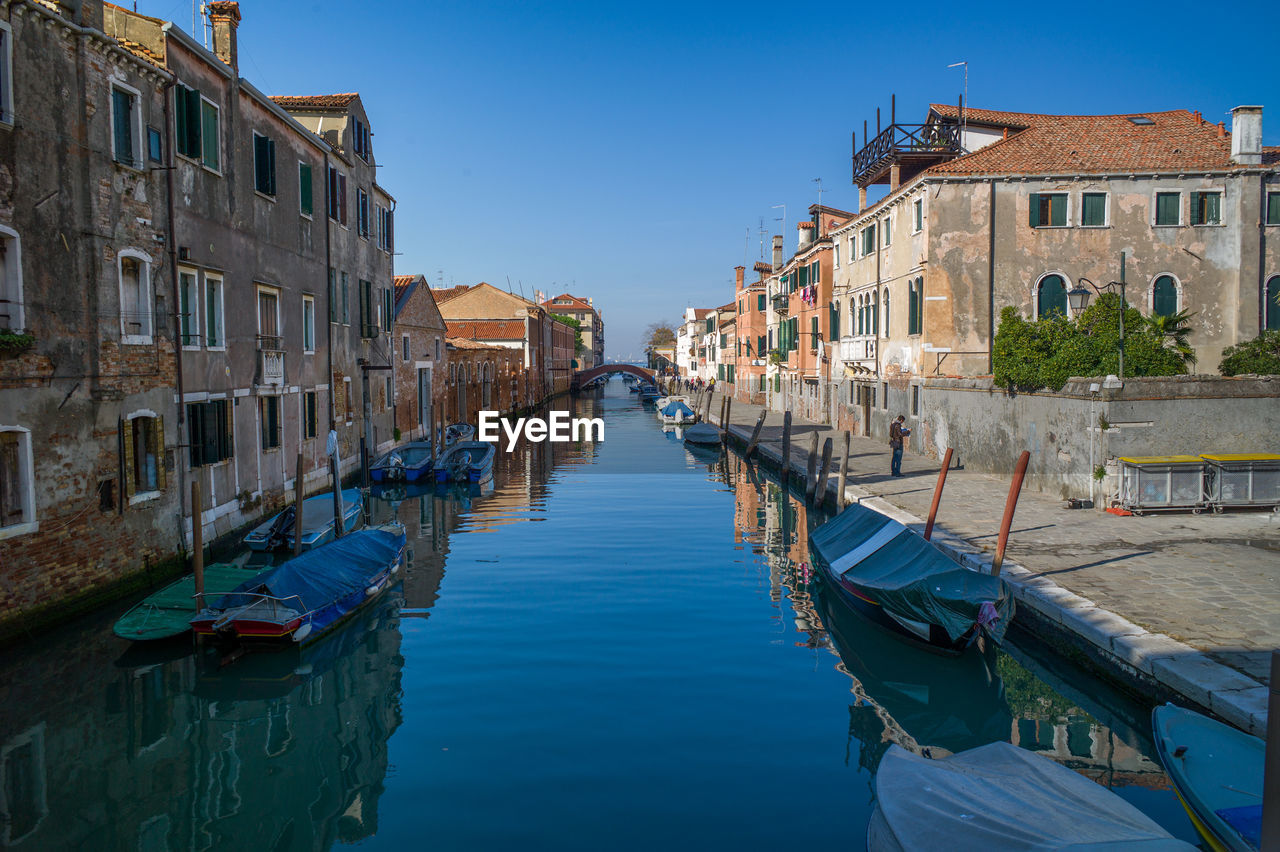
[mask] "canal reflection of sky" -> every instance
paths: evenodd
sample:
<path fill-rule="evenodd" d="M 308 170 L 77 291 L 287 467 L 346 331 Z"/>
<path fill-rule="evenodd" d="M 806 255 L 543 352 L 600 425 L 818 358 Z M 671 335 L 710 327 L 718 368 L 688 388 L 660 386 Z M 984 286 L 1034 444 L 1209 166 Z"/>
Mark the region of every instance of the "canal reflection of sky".
<path fill-rule="evenodd" d="M 498 457 L 491 489 L 407 490 L 370 502 L 374 517 L 405 522 L 413 556 L 399 587 L 334 636 L 299 651 L 253 655 L 224 666 L 176 648 L 128 649 L 108 631 L 117 606 L 42 638 L 0 662 L 0 772 L 3 845 L 24 848 L 318 849 L 345 842 L 384 847 L 613 849 L 766 848 L 814 843 L 860 846 L 873 802 L 874 770 L 890 742 L 939 755 L 1002 738 L 1037 751 L 1107 784 L 1181 837 L 1194 838 L 1150 749 L 1145 707 L 1135 705 L 1028 643 L 990 656 L 949 660 L 911 649 L 824 597 L 808 579 L 807 531 L 820 521 L 772 478 L 729 455 L 688 451 L 616 380 L 601 395 L 577 399 L 575 414 L 606 418 L 604 444 L 525 445 Z"/>

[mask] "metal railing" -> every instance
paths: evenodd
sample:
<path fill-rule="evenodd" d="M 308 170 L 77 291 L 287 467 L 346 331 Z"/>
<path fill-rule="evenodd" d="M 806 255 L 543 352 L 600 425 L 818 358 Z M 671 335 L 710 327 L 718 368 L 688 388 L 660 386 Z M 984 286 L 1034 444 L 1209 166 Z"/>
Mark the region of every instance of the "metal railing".
<path fill-rule="evenodd" d="M 881 170 L 886 162 L 901 154 L 919 154 L 936 153 L 943 159 L 963 153 L 959 126 L 946 124 L 920 124 L 914 125 L 892 124 L 855 153 L 853 159 L 853 182 L 857 183 Z"/>

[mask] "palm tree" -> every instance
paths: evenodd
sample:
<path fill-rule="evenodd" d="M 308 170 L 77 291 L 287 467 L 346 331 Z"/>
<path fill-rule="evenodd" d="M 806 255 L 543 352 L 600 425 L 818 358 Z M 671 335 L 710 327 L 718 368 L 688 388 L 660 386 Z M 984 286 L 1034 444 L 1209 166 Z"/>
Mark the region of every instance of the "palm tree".
<path fill-rule="evenodd" d="M 1154 315 L 1143 318 L 1151 332 L 1161 340 L 1165 348 L 1173 350 L 1187 368 L 1194 365 L 1197 359 L 1193 348 L 1187 340 L 1191 331 L 1190 319 L 1195 315 L 1185 309 L 1169 315 Z"/>

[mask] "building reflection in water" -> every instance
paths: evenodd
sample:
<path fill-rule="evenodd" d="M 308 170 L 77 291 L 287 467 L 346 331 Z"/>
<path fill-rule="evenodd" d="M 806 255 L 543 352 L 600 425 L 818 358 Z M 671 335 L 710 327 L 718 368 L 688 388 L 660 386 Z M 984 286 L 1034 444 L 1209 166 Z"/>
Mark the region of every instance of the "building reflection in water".
<path fill-rule="evenodd" d="M 708 464 L 709 476 L 735 485 L 735 535 L 767 564 L 771 600 L 781 613 L 784 598 L 791 608 L 798 644 L 835 654 L 836 668 L 850 679 L 851 704 L 846 759 L 873 774 L 889 744 L 896 743 L 914 752 L 942 756 L 1001 739 L 1034 750 L 1108 786 L 1168 787 L 1168 779 L 1153 758 L 1145 710 L 1115 695 L 1098 701 L 1069 687 L 1071 672 L 1060 676 L 1017 647 L 948 658 L 906 644 L 849 609 L 840 599 L 824 594 L 808 563 L 807 536 L 827 518 L 820 510 L 810 510 L 798 496 L 784 492 L 779 482 L 732 453 Z"/>

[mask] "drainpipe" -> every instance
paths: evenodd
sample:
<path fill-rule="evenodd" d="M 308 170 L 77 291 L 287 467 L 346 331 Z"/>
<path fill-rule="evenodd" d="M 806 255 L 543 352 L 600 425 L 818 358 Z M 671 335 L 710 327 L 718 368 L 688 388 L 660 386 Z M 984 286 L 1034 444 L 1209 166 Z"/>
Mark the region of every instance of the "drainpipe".
<path fill-rule="evenodd" d="M 988 374 L 993 374 L 994 370 L 993 361 L 993 343 L 995 331 L 995 320 L 994 315 L 995 301 L 994 294 L 995 282 L 994 278 L 995 256 L 995 212 L 996 196 L 995 179 L 991 178 L 989 182 L 989 225 L 988 270 L 989 291 L 988 306 Z"/>
<path fill-rule="evenodd" d="M 1267 296 L 1266 281 L 1266 240 L 1267 190 L 1266 177 L 1264 173 L 1259 172 L 1260 206 L 1258 219 L 1259 239 L 1259 252 L 1258 277 L 1260 297 L 1258 304 L 1259 309 L 1258 320 L 1258 335 L 1260 336 L 1266 325 Z"/>
<path fill-rule="evenodd" d="M 185 415 L 183 353 L 181 334 L 180 298 L 177 264 L 177 253 L 173 175 L 176 168 L 174 147 L 172 111 L 172 96 L 177 78 L 171 78 L 163 88 L 166 145 L 166 176 L 167 238 L 173 305 L 176 387 L 178 399 L 177 408 L 178 442 L 175 447 L 175 467 L 178 473 L 180 510 L 179 517 L 179 540 L 185 545 L 187 539 L 183 526 L 187 512 L 187 487 L 185 464 L 179 449 L 187 435 Z M 192 516 L 193 538 L 197 524 L 202 523 L 201 519 Z"/>
<path fill-rule="evenodd" d="M 337 295 L 337 276 L 332 267 L 331 252 L 331 229 L 328 212 L 332 201 L 329 196 L 329 158 L 327 150 L 324 155 L 324 176 L 326 187 L 326 211 L 324 215 L 325 235 L 325 283 L 327 296 L 326 305 L 328 312 L 326 319 L 326 346 L 327 382 L 330 387 L 328 406 L 329 422 L 329 431 L 336 431 L 335 398 L 337 391 L 334 380 L 333 363 L 333 323 L 334 309 L 333 302 Z M 329 283 L 331 274 L 334 285 L 331 289 Z M 338 491 L 340 486 L 335 482 L 334 491 Z"/>

